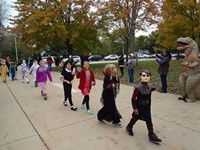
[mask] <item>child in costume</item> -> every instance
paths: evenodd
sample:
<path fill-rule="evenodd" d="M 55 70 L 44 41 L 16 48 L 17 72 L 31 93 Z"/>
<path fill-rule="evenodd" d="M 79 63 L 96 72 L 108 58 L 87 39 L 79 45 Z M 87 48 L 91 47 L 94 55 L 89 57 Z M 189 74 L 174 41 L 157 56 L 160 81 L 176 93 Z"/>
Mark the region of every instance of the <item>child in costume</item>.
<path fill-rule="evenodd" d="M 6 82 L 6 76 L 9 71 L 7 66 L 5 60 L 2 60 L 2 65 L 0 66 L 0 70 L 2 78 L 4 83 Z"/>
<path fill-rule="evenodd" d="M 151 93 L 156 89 L 149 85 L 151 74 L 149 71 L 145 70 L 143 70 L 140 74 L 140 83 L 137 85 L 136 86 L 134 92 L 132 96 L 132 105 L 134 110 L 132 114 L 132 118 L 126 128 L 127 133 L 132 136 L 134 135 L 132 130 L 133 126 L 137 121 L 139 119 L 145 121 L 147 126 L 148 132 L 148 136 L 150 141 L 156 143 L 162 142 L 161 141 L 154 132 L 153 129 L 153 125 L 151 117 Z"/>
<path fill-rule="evenodd" d="M 18 68 L 19 64 L 18 66 L 17 62 L 14 63 L 15 71 L 15 78 L 13 79 L 17 80 L 17 76 Z"/>
<path fill-rule="evenodd" d="M 11 78 L 13 82 L 15 79 L 16 70 L 15 66 L 13 62 L 11 62 L 10 64 L 10 68 Z"/>
<path fill-rule="evenodd" d="M 38 85 L 38 83 L 36 81 L 36 72 L 39 66 L 37 60 L 34 60 L 34 61 L 30 69 L 29 68 L 29 73 L 28 74 L 32 73 L 34 77 L 34 82 L 36 88 Z"/>
<path fill-rule="evenodd" d="M 28 76 L 28 70 L 27 65 L 25 61 L 26 60 L 23 60 L 21 66 L 22 70 L 21 68 L 22 74 L 22 83 L 24 83 L 24 79 L 25 79 L 27 84 L 29 83 Z"/>
<path fill-rule="evenodd" d="M 73 105 L 72 96 L 72 82 L 74 78 L 75 72 L 75 68 L 72 68 L 72 63 L 70 61 L 66 61 L 64 64 L 62 72 L 60 76 L 60 80 L 63 81 L 64 95 L 65 97 L 63 103 L 64 106 L 67 106 L 67 100 L 68 98 L 71 108 L 71 110 L 76 111 L 77 109 L 78 108 Z"/>
<path fill-rule="evenodd" d="M 99 111 L 97 115 L 97 117 L 100 123 L 105 123 L 104 120 L 109 121 L 109 122 L 112 121 L 113 125 L 116 127 L 122 127 L 120 123 L 120 119 L 122 118 L 118 111 L 115 103 L 115 99 L 119 90 L 119 82 L 120 82 L 119 78 L 117 74 L 117 69 L 115 65 L 113 64 L 107 64 L 103 72 L 104 76 L 103 89 L 101 101 L 102 101 L 103 106 Z"/>
<path fill-rule="evenodd" d="M 96 82 L 95 79 L 93 71 L 89 68 L 89 64 L 88 60 L 84 60 L 82 69 L 77 72 L 76 76 L 79 80 L 80 79 L 79 85 L 78 87 L 81 91 L 84 96 L 84 97 L 81 107 L 83 109 L 85 109 L 85 105 L 86 103 L 86 108 L 87 110 L 86 109 L 87 114 L 92 115 L 93 115 L 93 113 L 90 109 L 89 104 L 89 100 L 90 96 L 89 98 L 90 91 L 92 86 L 94 86 Z"/>
<path fill-rule="evenodd" d="M 44 100 L 47 100 L 46 85 L 47 79 L 47 75 L 49 79 L 52 83 L 52 77 L 50 73 L 50 70 L 45 66 L 44 65 L 45 63 L 42 59 L 40 62 L 40 68 L 39 66 L 36 72 L 36 82 L 41 84 L 42 90 L 41 89 L 41 94 L 44 98 Z"/>

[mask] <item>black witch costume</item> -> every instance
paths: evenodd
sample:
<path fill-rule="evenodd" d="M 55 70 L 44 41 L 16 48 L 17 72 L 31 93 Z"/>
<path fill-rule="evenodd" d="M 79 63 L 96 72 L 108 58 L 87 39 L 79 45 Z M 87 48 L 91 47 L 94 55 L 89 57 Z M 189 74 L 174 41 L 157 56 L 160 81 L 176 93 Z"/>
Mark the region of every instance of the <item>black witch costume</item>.
<path fill-rule="evenodd" d="M 99 111 L 97 115 L 99 121 L 105 120 L 109 122 L 113 121 L 111 122 L 114 124 L 116 124 L 120 122 L 120 120 L 122 117 L 119 113 L 116 106 L 115 101 L 116 96 L 117 98 L 117 93 L 119 92 L 119 88 L 120 82 L 116 77 L 108 75 L 105 75 L 104 77 L 103 90 L 102 94 L 101 101 L 103 105 L 103 106 Z"/>

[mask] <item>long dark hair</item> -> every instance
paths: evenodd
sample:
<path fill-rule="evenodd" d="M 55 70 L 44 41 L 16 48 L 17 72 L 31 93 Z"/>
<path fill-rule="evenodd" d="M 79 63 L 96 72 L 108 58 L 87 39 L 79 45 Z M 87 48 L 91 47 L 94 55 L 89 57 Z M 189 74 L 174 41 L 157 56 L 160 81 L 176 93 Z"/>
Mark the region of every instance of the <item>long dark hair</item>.
<path fill-rule="evenodd" d="M 171 54 L 167 49 L 166 51 L 166 56 L 170 57 L 169 58 L 169 60 L 170 62 L 172 57 Z"/>
<path fill-rule="evenodd" d="M 71 64 L 72 67 L 72 62 L 70 60 L 66 60 L 66 61 L 63 66 L 63 70 L 65 70 L 66 66 L 68 63 Z"/>

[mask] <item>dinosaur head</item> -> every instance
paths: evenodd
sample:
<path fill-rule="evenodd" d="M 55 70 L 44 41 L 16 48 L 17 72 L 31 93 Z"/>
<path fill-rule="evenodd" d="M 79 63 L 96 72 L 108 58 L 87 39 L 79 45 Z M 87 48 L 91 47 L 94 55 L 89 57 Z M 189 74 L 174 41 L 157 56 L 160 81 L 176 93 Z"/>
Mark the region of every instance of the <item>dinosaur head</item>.
<path fill-rule="evenodd" d="M 179 47 L 178 45 L 177 50 L 184 50 L 188 48 L 189 46 L 189 41 L 188 37 L 184 38 L 178 38 L 177 41 L 179 43 Z"/>

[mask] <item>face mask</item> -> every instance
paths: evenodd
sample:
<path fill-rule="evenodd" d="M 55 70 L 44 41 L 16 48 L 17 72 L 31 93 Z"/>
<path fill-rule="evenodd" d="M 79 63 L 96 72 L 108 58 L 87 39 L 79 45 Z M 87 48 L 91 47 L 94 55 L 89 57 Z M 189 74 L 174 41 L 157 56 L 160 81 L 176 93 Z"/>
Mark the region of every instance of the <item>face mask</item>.
<path fill-rule="evenodd" d="M 150 75 L 143 72 L 140 77 L 141 82 L 149 83 L 151 78 L 151 76 Z"/>

